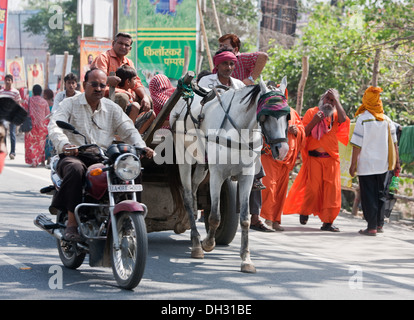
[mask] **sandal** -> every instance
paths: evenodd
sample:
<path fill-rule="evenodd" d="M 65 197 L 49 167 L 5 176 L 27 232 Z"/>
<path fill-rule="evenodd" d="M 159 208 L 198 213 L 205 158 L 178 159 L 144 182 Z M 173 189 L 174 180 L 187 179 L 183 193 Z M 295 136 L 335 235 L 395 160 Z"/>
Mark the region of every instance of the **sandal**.
<path fill-rule="evenodd" d="M 273 222 L 272 227 L 275 231 L 284 231 L 285 229 L 281 226 L 279 222 Z"/>
<path fill-rule="evenodd" d="M 363 229 L 359 230 L 359 232 L 360 234 L 370 236 L 376 236 L 377 232 L 377 230 L 375 229 L 370 229 L 366 228 L 368 229 L 362 230 Z"/>
<path fill-rule="evenodd" d="M 309 217 L 308 215 L 300 215 L 300 219 L 299 219 L 301 224 L 304 225 L 306 225 L 308 221 Z"/>
<path fill-rule="evenodd" d="M 330 223 L 323 223 L 323 224 L 320 229 L 320 230 L 327 231 L 336 232 L 340 232 L 339 228 L 336 227 Z"/>
<path fill-rule="evenodd" d="M 263 232 L 274 232 L 274 230 L 272 229 L 270 229 L 266 226 L 261 222 L 261 221 L 253 225 L 251 223 L 250 228 L 250 229 Z"/>
<path fill-rule="evenodd" d="M 255 179 L 253 183 L 252 190 L 262 190 L 266 189 L 266 187 L 259 179 Z"/>
<path fill-rule="evenodd" d="M 69 241 L 73 241 L 77 242 L 82 241 L 82 237 L 79 235 L 78 230 L 76 226 L 71 226 L 73 227 L 66 227 L 64 236 L 64 240 Z"/>

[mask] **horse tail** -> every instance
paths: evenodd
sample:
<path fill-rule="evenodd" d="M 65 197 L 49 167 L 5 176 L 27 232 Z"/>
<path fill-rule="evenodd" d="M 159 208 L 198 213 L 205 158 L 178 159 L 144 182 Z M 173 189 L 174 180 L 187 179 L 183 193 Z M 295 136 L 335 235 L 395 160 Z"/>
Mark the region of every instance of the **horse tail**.
<path fill-rule="evenodd" d="M 256 104 L 256 100 L 261 90 L 260 85 L 258 84 L 251 87 L 254 87 L 240 100 L 241 104 L 246 98 L 250 97 L 250 101 L 248 106 L 247 109 L 248 110 L 254 105 Z"/>

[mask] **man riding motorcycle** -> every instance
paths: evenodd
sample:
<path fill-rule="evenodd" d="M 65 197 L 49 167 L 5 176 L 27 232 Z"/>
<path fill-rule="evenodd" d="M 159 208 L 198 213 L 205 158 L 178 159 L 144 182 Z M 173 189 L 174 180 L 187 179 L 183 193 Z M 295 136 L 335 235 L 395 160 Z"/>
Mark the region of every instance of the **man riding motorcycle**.
<path fill-rule="evenodd" d="M 135 146 L 145 148 L 147 157 L 152 158 L 155 152 L 146 146 L 139 133 L 130 119 L 117 104 L 108 99 L 104 98 L 104 92 L 106 87 L 107 77 L 105 73 L 97 68 L 87 71 L 83 85 L 85 92 L 77 96 L 65 99 L 60 105 L 59 109 L 54 113 L 48 126 L 49 136 L 60 157 L 57 167 L 57 172 L 62 179 L 62 183 L 59 190 L 54 196 L 50 210 L 54 211 L 64 209 L 68 210 L 68 219 L 64 237 L 67 241 L 81 241 L 77 228 L 77 224 L 74 213 L 75 207 L 82 202 L 82 189 L 87 167 L 98 161 L 93 153 L 80 155 L 76 147 L 85 143 L 83 137 L 63 130 L 57 126 L 56 121 L 63 121 L 71 124 L 86 135 L 87 142 L 106 148 L 113 142 L 116 133 L 122 141 Z"/>

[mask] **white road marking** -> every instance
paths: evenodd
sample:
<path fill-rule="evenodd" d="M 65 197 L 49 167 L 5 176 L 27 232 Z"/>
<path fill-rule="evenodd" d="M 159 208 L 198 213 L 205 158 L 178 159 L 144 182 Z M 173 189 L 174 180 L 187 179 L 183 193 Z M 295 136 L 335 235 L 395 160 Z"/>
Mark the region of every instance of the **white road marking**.
<path fill-rule="evenodd" d="M 6 255 L 0 253 L 0 260 L 2 260 L 7 263 L 15 267 L 20 270 L 31 270 L 31 267 L 28 266 Z"/>
<path fill-rule="evenodd" d="M 40 176 L 25 172 L 24 171 L 20 169 L 16 169 L 5 166 L 4 169 L 5 170 L 9 170 L 19 174 L 21 174 L 34 178 L 44 181 L 48 182 L 49 184 L 51 181 L 51 180 Z"/>

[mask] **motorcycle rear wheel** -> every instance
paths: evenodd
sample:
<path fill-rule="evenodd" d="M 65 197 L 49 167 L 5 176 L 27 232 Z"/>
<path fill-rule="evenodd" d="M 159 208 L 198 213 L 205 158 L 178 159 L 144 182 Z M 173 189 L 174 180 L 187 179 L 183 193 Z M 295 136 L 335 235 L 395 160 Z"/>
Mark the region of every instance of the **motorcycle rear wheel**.
<path fill-rule="evenodd" d="M 69 245 L 66 248 L 62 247 L 62 240 L 57 240 L 57 247 L 59 254 L 59 256 L 64 266 L 70 269 L 76 269 L 81 266 L 85 258 L 86 254 L 85 252 L 78 252 L 73 246 L 77 244 L 72 244 L 65 242 Z M 57 223 L 66 224 L 67 220 L 67 212 L 59 212 L 57 216 Z M 62 229 L 62 234 L 64 231 Z"/>
<path fill-rule="evenodd" d="M 124 212 L 116 214 L 117 226 L 117 235 L 112 236 L 118 236 L 120 245 L 120 249 L 116 251 L 113 245 L 111 247 L 111 258 L 113 274 L 119 286 L 125 289 L 130 290 L 136 287 L 139 283 L 143 275 L 146 263 L 146 259 L 148 250 L 148 244 L 146 227 L 144 218 L 142 214 L 131 212 Z"/>

